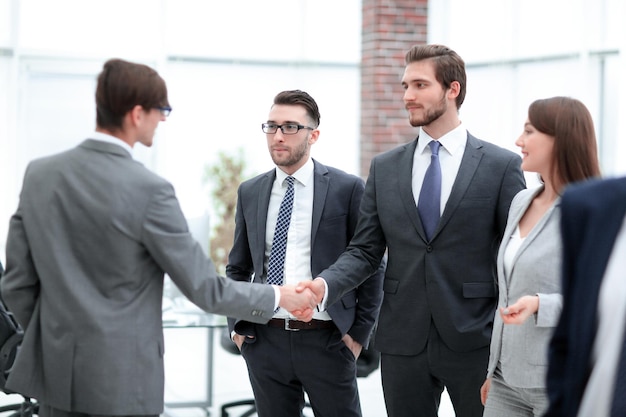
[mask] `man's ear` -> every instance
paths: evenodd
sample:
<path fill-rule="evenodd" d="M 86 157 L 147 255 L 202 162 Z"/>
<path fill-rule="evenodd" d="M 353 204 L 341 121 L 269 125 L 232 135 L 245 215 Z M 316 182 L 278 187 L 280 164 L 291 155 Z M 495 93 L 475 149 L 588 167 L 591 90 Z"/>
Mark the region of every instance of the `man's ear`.
<path fill-rule="evenodd" d="M 316 143 L 319 137 L 320 131 L 317 129 L 313 130 L 312 130 L 310 135 L 309 136 L 308 141 L 310 145 Z"/>
<path fill-rule="evenodd" d="M 131 126 L 136 126 L 140 125 L 145 113 L 143 107 L 139 105 L 135 105 L 127 114 L 127 117 L 129 117 L 129 121 L 131 124 Z"/>
<path fill-rule="evenodd" d="M 456 98 L 460 93 L 460 91 L 461 87 L 459 82 L 457 81 L 452 81 L 450 85 L 450 87 L 448 91 L 448 97 L 451 99 L 456 99 Z"/>

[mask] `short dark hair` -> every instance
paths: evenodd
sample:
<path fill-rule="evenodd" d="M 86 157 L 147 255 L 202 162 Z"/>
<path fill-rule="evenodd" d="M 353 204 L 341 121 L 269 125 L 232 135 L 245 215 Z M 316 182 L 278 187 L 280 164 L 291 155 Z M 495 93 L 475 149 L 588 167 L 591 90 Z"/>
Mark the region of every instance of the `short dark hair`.
<path fill-rule="evenodd" d="M 531 125 L 539 131 L 555 138 L 552 158 L 554 171 L 551 175 L 564 186 L 570 183 L 600 176 L 596 138 L 592 116 L 587 108 L 583 103 L 576 99 L 568 97 L 557 96 L 550 98 L 536 100 L 528 108 L 528 119 Z"/>
<path fill-rule="evenodd" d="M 122 128 L 123 117 L 138 104 L 146 110 L 169 105 L 166 84 L 156 71 L 146 65 L 134 63 L 118 59 L 110 59 L 104 64 L 101 72 L 98 77 L 95 97 L 98 127 L 116 130 Z"/>
<path fill-rule="evenodd" d="M 313 123 L 315 128 L 319 126 L 321 117 L 318 106 L 314 99 L 306 92 L 299 90 L 287 90 L 277 94 L 274 99 L 274 105 L 300 105 L 305 108 L 308 115 Z"/>
<path fill-rule="evenodd" d="M 429 59 L 433 61 L 435 68 L 435 75 L 436 79 L 445 89 L 449 89 L 452 81 L 458 81 L 460 85 L 460 90 L 456 100 L 457 110 L 460 109 L 466 94 L 466 74 L 464 61 L 455 51 L 443 45 L 432 44 L 426 45 L 415 45 L 408 51 L 405 57 L 406 66 L 411 63 Z"/>

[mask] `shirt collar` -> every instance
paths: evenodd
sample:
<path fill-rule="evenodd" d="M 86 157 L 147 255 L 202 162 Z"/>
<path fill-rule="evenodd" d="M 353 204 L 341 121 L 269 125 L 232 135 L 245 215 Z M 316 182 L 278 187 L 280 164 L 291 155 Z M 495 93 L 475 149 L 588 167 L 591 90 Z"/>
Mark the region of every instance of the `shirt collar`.
<path fill-rule="evenodd" d="M 463 149 L 467 140 L 467 133 L 461 122 L 457 127 L 442 136 L 438 140 L 442 146 L 448 153 L 452 155 L 456 152 Z M 420 128 L 416 152 L 422 154 L 424 150 L 433 139 L 430 135 Z"/>
<path fill-rule="evenodd" d="M 105 133 L 96 131 L 90 135 L 90 139 L 92 139 L 100 141 L 114 144 L 120 146 L 129 152 L 132 157 L 133 155 L 133 148 L 128 144 L 119 138 Z"/>
<path fill-rule="evenodd" d="M 314 164 L 311 158 L 308 158 L 307 162 L 299 169 L 294 173 L 291 176 L 295 178 L 298 182 L 305 186 L 310 182 L 313 175 L 314 169 Z M 277 179 L 281 185 L 283 184 L 288 175 L 278 167 L 276 167 L 276 175 Z"/>

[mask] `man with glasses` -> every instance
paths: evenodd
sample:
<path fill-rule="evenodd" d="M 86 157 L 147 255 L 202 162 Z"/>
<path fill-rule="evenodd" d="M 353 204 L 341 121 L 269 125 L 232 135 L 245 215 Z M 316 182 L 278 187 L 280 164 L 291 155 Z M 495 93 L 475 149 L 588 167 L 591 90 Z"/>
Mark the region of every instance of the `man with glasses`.
<path fill-rule="evenodd" d="M 170 112 L 165 82 L 154 70 L 146 66 L 115 59 L 106 62 L 98 78 L 96 93 L 97 131 L 74 149 L 31 162 L 26 171 L 18 209 L 11 220 L 6 248 L 6 273 L 0 281 L 4 300 L 26 333 L 7 384 L 10 390 L 39 400 L 41 417 L 127 416 L 158 415 L 163 412 L 164 386 L 162 312 L 163 279 L 166 272 L 184 295 L 201 308 L 218 314 L 237 316 L 252 322 L 267 323 L 278 305 L 290 310 L 302 310 L 302 320 L 309 320 L 319 300 L 310 293 L 302 297 L 291 287 L 241 284 L 217 275 L 214 266 L 191 235 L 171 185 L 132 159 L 132 150 L 135 143 L 151 146 L 156 128 Z"/>
<path fill-rule="evenodd" d="M 262 127 L 275 168 L 241 184 L 238 191 L 235 238 L 226 270 L 228 277 L 238 281 L 294 284 L 303 280 L 309 280 L 331 264 L 345 249 L 355 229 L 364 185 L 362 179 L 313 160 L 310 155 L 311 146 L 318 141 L 320 116 L 317 104 L 306 91 L 282 91 L 275 98 L 267 121 Z M 325 312 L 316 312 L 310 323 L 299 321 L 282 309 L 278 310 L 268 324 L 254 324 L 247 320 L 229 320 L 234 340 L 246 361 L 255 398 L 258 416 L 263 417 L 299 417 L 305 403 L 305 390 L 316 417 L 334 416 L 353 417 L 361 415 L 356 378 L 356 361 L 363 347 L 367 346 L 382 299 L 382 267 L 360 286 L 349 292 Z"/>

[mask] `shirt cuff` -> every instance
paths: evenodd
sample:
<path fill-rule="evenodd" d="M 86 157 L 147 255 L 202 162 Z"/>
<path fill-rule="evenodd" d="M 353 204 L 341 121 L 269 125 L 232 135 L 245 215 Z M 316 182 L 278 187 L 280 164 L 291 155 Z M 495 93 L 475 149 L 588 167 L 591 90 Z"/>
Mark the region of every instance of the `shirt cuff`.
<path fill-rule="evenodd" d="M 325 287 L 324 294 L 323 298 L 321 302 L 318 306 L 318 310 L 321 311 L 326 311 L 327 307 L 328 293 L 328 285 L 326 281 L 323 277 L 317 277 L 320 278 L 323 282 Z"/>
<path fill-rule="evenodd" d="M 279 287 L 275 285 L 272 285 L 273 290 L 274 288 L 275 297 L 274 310 L 272 311 L 276 311 L 279 307 L 281 296 Z"/>

